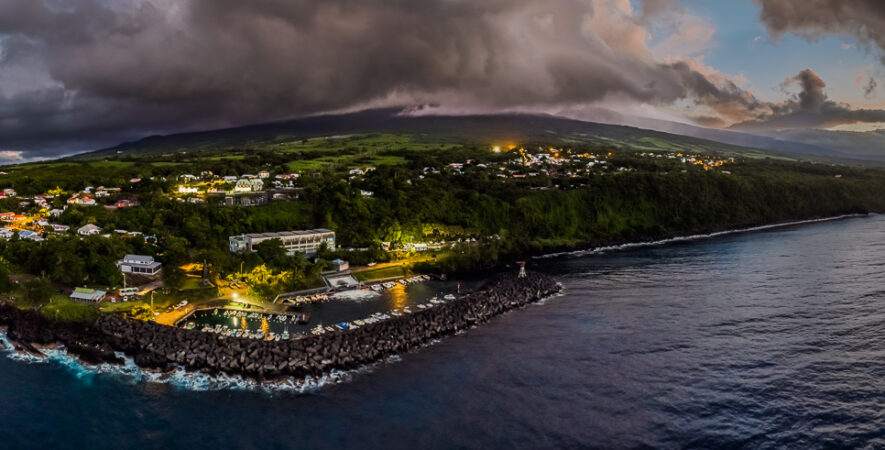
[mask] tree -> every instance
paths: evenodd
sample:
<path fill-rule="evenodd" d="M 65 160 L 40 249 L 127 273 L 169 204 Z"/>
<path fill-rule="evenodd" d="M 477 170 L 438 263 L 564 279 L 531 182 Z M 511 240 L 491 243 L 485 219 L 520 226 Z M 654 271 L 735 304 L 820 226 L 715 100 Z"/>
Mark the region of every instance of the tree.
<path fill-rule="evenodd" d="M 8 268 L 4 264 L 0 264 L 0 292 L 10 292 L 12 289 L 12 283 L 9 274 Z"/>
<path fill-rule="evenodd" d="M 282 240 L 278 239 L 272 239 L 263 241 L 258 245 L 257 252 L 263 261 L 274 267 L 283 267 L 286 262 L 287 254 Z"/>
<path fill-rule="evenodd" d="M 25 293 L 25 299 L 34 306 L 41 305 L 48 303 L 55 290 L 49 281 L 41 277 L 29 281 L 24 285 Z"/>

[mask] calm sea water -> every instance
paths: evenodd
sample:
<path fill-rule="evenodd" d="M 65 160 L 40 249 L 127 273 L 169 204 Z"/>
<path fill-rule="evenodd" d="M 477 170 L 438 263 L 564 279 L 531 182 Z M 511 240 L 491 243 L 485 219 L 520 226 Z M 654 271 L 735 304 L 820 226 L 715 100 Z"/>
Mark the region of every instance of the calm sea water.
<path fill-rule="evenodd" d="M 193 391 L 172 384 L 136 383 L 118 375 L 85 373 L 58 363 L 25 363 L 0 357 L 0 448 L 454 448 L 697 447 L 797 448 L 885 446 L 885 216 L 822 223 L 585 257 L 538 260 L 532 264 L 560 279 L 566 294 L 498 318 L 482 326 L 337 384 L 306 394 L 256 392 L 243 390 Z"/>

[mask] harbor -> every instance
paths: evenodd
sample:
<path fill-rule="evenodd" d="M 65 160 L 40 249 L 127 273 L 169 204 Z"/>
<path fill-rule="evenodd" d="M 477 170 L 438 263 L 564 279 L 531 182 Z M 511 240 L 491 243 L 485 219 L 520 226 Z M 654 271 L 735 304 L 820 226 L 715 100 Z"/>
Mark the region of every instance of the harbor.
<path fill-rule="evenodd" d="M 307 336 L 358 328 L 362 326 L 432 308 L 471 292 L 478 287 L 479 282 L 463 281 L 442 281 L 419 275 L 408 278 L 371 283 L 361 288 L 292 298 L 298 302 L 285 310 L 271 312 L 240 308 L 217 308 L 197 310 L 177 322 L 179 327 L 236 338 L 283 341 Z"/>

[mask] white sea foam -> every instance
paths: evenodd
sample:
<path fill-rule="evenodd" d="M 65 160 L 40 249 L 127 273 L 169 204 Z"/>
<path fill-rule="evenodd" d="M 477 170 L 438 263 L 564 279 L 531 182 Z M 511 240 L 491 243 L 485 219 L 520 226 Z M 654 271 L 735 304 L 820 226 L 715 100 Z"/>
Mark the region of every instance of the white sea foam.
<path fill-rule="evenodd" d="M 287 392 L 300 394 L 318 391 L 327 386 L 351 381 L 355 375 L 369 372 L 381 365 L 394 363 L 402 361 L 401 355 L 392 355 L 383 360 L 348 371 L 333 370 L 318 377 L 308 376 L 302 379 L 291 377 L 271 382 L 258 382 L 238 375 L 232 376 L 225 374 L 213 375 L 197 372 L 191 372 L 180 367 L 170 373 L 163 373 L 143 369 L 136 365 L 133 359 L 120 352 L 115 353 L 117 357 L 123 359 L 123 365 L 104 363 L 97 365 L 87 364 L 69 353 L 63 347 L 42 349 L 43 356 L 16 351 L 5 333 L 0 332 L 0 352 L 4 352 L 10 359 L 28 363 L 55 363 L 67 369 L 78 379 L 91 384 L 96 376 L 103 375 L 127 382 L 138 383 L 165 383 L 180 389 L 196 391 L 240 390 L 265 392 L 269 394 Z M 563 295 L 561 290 L 556 294 L 543 298 L 536 303 L 543 304 L 551 298 Z M 440 343 L 443 339 L 433 339 L 420 348 L 428 347 Z M 466 330 L 460 330 L 453 335 L 464 334 Z M 346 291 L 359 293 L 360 291 Z M 379 294 L 369 291 L 375 295 Z"/>
<path fill-rule="evenodd" d="M 561 297 L 565 295 L 565 289 L 563 285 L 558 281 L 556 284 L 561 288 L 557 292 L 553 294 L 543 298 L 542 298 L 533 304 L 538 305 L 546 305 L 547 301 L 556 297 Z"/>
<path fill-rule="evenodd" d="M 190 372 L 180 367 L 170 373 L 163 373 L 143 369 L 136 365 L 133 360 L 120 352 L 115 354 L 125 362 L 119 365 L 104 363 L 97 365 L 86 364 L 62 348 L 42 350 L 44 357 L 16 351 L 4 333 L 0 333 L 0 342 L 4 346 L 0 350 L 13 360 L 28 363 L 53 363 L 65 368 L 78 379 L 91 384 L 97 376 L 102 375 L 121 381 L 136 383 L 165 383 L 180 389 L 196 391 L 238 390 L 263 392 L 269 394 L 286 392 L 295 394 L 314 392 L 327 386 L 351 381 L 356 374 L 369 372 L 380 364 L 396 362 L 400 360 L 400 356 L 392 356 L 381 362 L 348 371 L 333 370 L 318 377 L 308 376 L 302 379 L 291 377 L 271 382 L 258 382 L 238 375 L 232 376 L 226 374 L 212 375 L 196 372 Z"/>
<path fill-rule="evenodd" d="M 0 332 L 0 352 L 4 352 L 9 358 L 20 362 L 31 363 L 42 363 L 47 361 L 47 358 L 25 352 L 16 351 L 14 345 L 9 341 L 8 336 L 4 333 Z"/>
<path fill-rule="evenodd" d="M 545 259 L 566 256 L 584 256 L 628 249 L 658 246 L 672 243 L 713 238 L 728 235 L 755 232 L 798 225 L 810 224 L 866 216 L 862 214 L 850 214 L 825 218 L 771 224 L 745 228 L 727 230 L 705 234 L 700 234 L 681 236 L 653 241 L 637 242 L 608 246 L 603 246 L 590 249 L 551 253 L 534 257 L 533 259 Z"/>

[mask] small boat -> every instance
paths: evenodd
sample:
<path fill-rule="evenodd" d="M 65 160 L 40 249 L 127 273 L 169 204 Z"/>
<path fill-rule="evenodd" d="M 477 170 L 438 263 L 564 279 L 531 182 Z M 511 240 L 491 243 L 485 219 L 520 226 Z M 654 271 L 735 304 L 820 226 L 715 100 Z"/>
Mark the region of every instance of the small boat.
<path fill-rule="evenodd" d="M 452 294 L 448 294 L 443 297 L 446 300 L 454 300 L 455 298 L 456 297 Z"/>
<path fill-rule="evenodd" d="M 335 328 L 334 328 L 330 326 L 326 326 L 325 329 L 328 332 L 332 332 L 336 331 Z"/>
<path fill-rule="evenodd" d="M 185 328 L 188 330 L 193 330 L 196 326 L 195 322 L 191 321 L 189 323 L 188 321 Z"/>
<path fill-rule="evenodd" d="M 285 328 L 283 333 L 279 336 L 278 335 L 278 339 L 287 340 L 291 339 L 290 338 L 290 335 L 288 330 L 289 329 Z"/>

